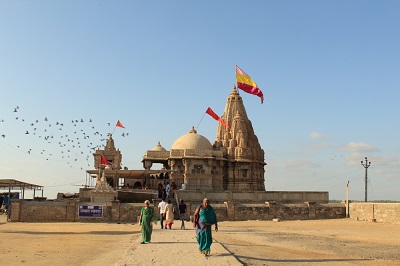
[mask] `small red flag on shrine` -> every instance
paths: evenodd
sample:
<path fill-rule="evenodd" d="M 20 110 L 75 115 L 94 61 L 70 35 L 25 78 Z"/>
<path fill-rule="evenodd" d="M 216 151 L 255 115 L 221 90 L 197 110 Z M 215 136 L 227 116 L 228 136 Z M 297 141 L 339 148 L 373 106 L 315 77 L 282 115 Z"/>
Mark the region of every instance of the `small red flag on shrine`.
<path fill-rule="evenodd" d="M 102 154 L 101 157 L 100 164 L 103 165 L 114 166 L 114 164 L 110 163 Z"/>
<path fill-rule="evenodd" d="M 209 107 L 208 108 L 206 111 L 206 113 L 210 115 L 212 117 L 217 121 L 219 122 L 225 126 L 229 129 L 230 129 L 229 125 L 221 118 Z"/>
<path fill-rule="evenodd" d="M 125 128 L 119 120 L 118 119 L 116 126 L 118 127 Z"/>

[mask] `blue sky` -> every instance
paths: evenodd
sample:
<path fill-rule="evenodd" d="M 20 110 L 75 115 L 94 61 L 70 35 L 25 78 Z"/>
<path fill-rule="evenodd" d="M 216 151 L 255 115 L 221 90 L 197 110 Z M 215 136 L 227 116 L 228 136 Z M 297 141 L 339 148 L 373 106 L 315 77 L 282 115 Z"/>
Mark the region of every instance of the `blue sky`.
<path fill-rule="evenodd" d="M 106 134 L 112 131 L 117 120 L 121 120 L 126 129 L 116 129 L 115 142 L 123 153 L 123 164 L 132 169 L 141 169 L 141 160 L 145 151 L 154 147 L 158 140 L 168 150 L 176 139 L 198 124 L 208 106 L 221 115 L 235 79 L 234 66 L 238 65 L 256 81 L 266 98 L 263 105 L 256 96 L 241 93 L 250 120 L 264 150 L 267 165 L 265 177 L 267 190 L 310 190 L 329 191 L 331 199 L 344 199 L 346 181 L 350 179 L 350 198 L 361 201 L 364 196 L 364 169 L 359 162 L 366 156 L 373 162 L 369 170 L 369 199 L 400 200 L 397 189 L 400 185 L 399 126 L 397 122 L 400 76 L 400 16 L 400 3 L 396 1 L 255 1 L 244 3 L 239 1 L 0 1 L 0 84 L 1 99 L 0 112 L 0 142 L 0 178 L 13 178 L 45 186 L 45 196 L 52 198 L 59 192 L 74 192 L 85 179 L 85 170 L 93 167 L 90 147 L 104 143 L 99 135 L 73 143 L 64 140 L 80 134 Z M 211 118 L 205 116 L 197 132 L 214 142 L 217 124 Z M 55 122 L 66 123 L 61 131 Z M 48 140 L 42 140 L 46 136 L 54 137 Z"/>

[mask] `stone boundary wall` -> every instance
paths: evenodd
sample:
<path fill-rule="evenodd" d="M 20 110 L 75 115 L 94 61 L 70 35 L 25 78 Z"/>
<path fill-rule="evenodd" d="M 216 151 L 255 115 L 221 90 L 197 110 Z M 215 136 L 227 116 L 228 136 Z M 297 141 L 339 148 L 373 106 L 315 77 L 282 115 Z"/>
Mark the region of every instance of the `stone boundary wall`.
<path fill-rule="evenodd" d="M 301 191 L 253 191 L 249 192 L 243 191 L 244 192 L 220 191 L 202 191 L 204 192 L 193 190 L 178 190 L 177 192 L 178 198 L 187 201 L 191 200 L 194 201 L 201 201 L 205 198 L 209 198 L 212 204 L 216 202 L 221 203 L 229 201 L 234 202 L 252 202 L 263 203 L 269 201 L 273 201 L 285 203 L 298 203 L 309 202 L 328 203 L 329 199 L 329 192 Z"/>
<path fill-rule="evenodd" d="M 102 205 L 98 204 L 72 201 L 62 201 L 64 202 L 50 201 L 12 200 L 11 211 L 11 222 L 97 222 L 120 223 L 137 223 L 143 203 L 121 203 L 118 201 L 112 201 L 112 204 L 108 206 L 103 205 L 103 217 L 99 218 L 78 218 L 78 210 L 80 205 Z M 339 218 L 345 218 L 346 213 L 344 204 L 321 204 L 314 202 L 308 202 L 293 204 L 286 204 L 274 202 L 268 202 L 256 204 L 251 204 L 228 202 L 221 204 L 212 204 L 216 212 L 219 221 L 270 220 L 277 218 L 284 220 L 334 219 Z M 186 202 L 192 216 L 196 207 L 201 203 L 199 202 Z M 158 213 L 157 206 L 155 206 L 156 212 Z M 154 205 L 158 204 L 155 201 Z"/>
<path fill-rule="evenodd" d="M 349 203 L 349 215 L 351 219 L 377 222 L 386 223 L 391 223 L 400 224 L 400 203 L 371 203 L 366 202 L 362 203 Z"/>

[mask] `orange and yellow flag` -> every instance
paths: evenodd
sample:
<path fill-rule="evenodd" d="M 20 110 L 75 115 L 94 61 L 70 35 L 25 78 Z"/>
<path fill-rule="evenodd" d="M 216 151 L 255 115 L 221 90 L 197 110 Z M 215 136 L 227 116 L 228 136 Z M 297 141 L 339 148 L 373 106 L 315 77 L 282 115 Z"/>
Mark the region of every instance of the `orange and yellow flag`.
<path fill-rule="evenodd" d="M 250 94 L 256 95 L 257 96 L 261 98 L 261 102 L 262 104 L 264 99 L 262 91 L 258 88 L 257 84 L 253 81 L 249 75 L 248 75 L 241 69 L 236 65 L 236 77 L 237 87 L 242 90 Z"/>

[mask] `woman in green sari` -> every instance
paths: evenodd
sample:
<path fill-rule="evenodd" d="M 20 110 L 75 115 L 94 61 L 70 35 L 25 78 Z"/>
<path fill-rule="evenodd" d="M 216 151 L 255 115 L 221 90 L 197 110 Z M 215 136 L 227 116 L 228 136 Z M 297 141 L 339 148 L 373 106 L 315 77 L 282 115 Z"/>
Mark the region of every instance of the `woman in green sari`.
<path fill-rule="evenodd" d="M 199 251 L 206 256 L 210 254 L 210 248 L 212 243 L 212 239 L 211 226 L 215 223 L 215 231 L 218 232 L 218 226 L 217 221 L 216 214 L 213 208 L 209 203 L 209 199 L 205 198 L 202 204 L 197 207 L 194 216 L 194 226 L 196 230 L 197 240 L 199 247 Z"/>
<path fill-rule="evenodd" d="M 142 227 L 141 231 L 142 233 L 142 240 L 141 244 L 149 243 L 151 240 L 152 228 L 153 230 L 152 226 L 153 220 L 156 224 L 157 222 L 157 217 L 154 212 L 154 208 L 150 207 L 150 201 L 146 200 L 144 203 L 144 207 L 142 207 L 140 216 L 139 223 Z"/>

